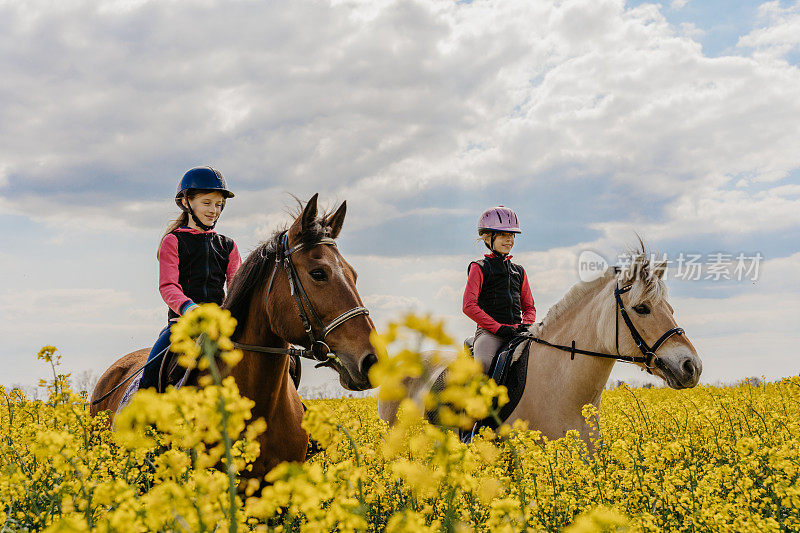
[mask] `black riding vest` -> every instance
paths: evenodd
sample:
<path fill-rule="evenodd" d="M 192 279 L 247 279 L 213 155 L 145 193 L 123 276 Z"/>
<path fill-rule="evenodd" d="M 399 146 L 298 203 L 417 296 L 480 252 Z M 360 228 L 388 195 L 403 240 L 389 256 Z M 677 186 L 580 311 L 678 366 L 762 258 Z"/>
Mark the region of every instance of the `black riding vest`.
<path fill-rule="evenodd" d="M 483 276 L 482 287 L 478 297 L 478 306 L 500 324 L 518 324 L 522 322 L 521 298 L 521 292 L 525 274 L 524 268 L 498 256 L 494 255 L 471 263 L 468 270 L 472 264 L 476 264 L 481 268 Z"/>
<path fill-rule="evenodd" d="M 219 305 L 223 303 L 225 292 L 226 274 L 230 255 L 234 246 L 234 241 L 230 238 L 213 232 L 205 233 L 194 233 L 182 231 L 175 231 L 171 233 L 176 237 L 178 242 L 179 270 L 179 282 L 185 295 L 197 304 L 206 303 L 215 303 Z M 179 317 L 173 310 L 169 308 L 169 319 Z"/>

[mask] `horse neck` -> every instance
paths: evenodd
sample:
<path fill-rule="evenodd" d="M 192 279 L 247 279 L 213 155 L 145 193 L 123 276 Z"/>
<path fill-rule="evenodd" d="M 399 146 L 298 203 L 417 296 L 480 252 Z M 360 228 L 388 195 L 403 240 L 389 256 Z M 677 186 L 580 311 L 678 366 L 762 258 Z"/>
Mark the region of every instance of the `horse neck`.
<path fill-rule="evenodd" d="M 554 323 L 550 324 L 540 332 L 539 337 L 551 343 L 568 347 L 574 339 L 576 348 L 592 351 L 604 352 L 608 350 L 608 332 L 601 331 L 601 325 L 607 322 L 609 299 L 613 302 L 612 279 L 607 283 L 599 284 L 596 291 L 592 291 L 577 299 Z M 552 392 L 569 404 L 567 408 L 571 411 L 588 403 L 599 405 L 599 399 L 616 360 L 612 359 L 576 354 L 572 360 L 569 354 L 554 348 L 541 347 L 552 354 L 547 360 L 552 366 L 551 375 L 548 379 L 550 386 L 557 389 Z M 529 364 L 529 375 L 532 368 Z"/>
<path fill-rule="evenodd" d="M 256 404 L 253 409 L 253 417 L 263 416 L 268 419 L 274 412 L 279 403 L 288 400 L 290 387 L 289 368 L 289 356 L 281 354 L 268 354 L 243 350 L 243 359 L 229 371 L 236 381 L 241 394 L 253 400 Z M 256 345 L 264 347 L 285 348 L 289 345 L 274 332 L 270 318 L 265 309 L 264 300 L 266 295 L 260 290 L 251 303 L 246 327 L 237 341 L 243 344 Z"/>

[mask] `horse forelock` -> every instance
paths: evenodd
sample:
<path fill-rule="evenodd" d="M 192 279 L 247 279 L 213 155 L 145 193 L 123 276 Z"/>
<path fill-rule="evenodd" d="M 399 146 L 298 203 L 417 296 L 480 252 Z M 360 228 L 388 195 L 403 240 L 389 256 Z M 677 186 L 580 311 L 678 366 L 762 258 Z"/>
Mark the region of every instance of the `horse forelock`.
<path fill-rule="evenodd" d="M 304 203 L 295 197 L 298 205 L 289 214 L 295 219 L 292 225 L 278 230 L 273 234 L 272 239 L 278 239 L 284 232 L 289 231 L 294 240 L 293 244 L 302 244 L 305 246 L 313 246 L 317 244 L 325 237 L 330 237 L 330 228 L 328 224 L 328 220 L 334 210 L 325 210 L 318 214 L 314 221 L 310 224 L 306 225 L 301 224 L 304 207 Z M 297 226 L 296 232 L 292 230 Z"/>
<path fill-rule="evenodd" d="M 654 305 L 658 305 L 667 298 L 667 286 L 661 278 L 666 267 L 666 263 L 652 263 L 654 255 L 647 252 L 643 243 L 640 238 L 640 247 L 629 251 L 630 263 L 620 270 L 617 276 L 620 286 L 632 285 L 629 298 L 633 306 L 646 301 Z"/>

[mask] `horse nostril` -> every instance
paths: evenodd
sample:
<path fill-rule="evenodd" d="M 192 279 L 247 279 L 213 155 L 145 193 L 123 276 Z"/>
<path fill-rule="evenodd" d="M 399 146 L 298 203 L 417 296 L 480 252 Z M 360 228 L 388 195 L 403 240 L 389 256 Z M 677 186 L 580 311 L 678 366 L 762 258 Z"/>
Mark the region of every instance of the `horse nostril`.
<path fill-rule="evenodd" d="M 683 371 L 690 376 L 693 376 L 695 371 L 695 367 L 691 360 L 687 358 L 682 365 L 682 367 Z"/>
<path fill-rule="evenodd" d="M 367 376 L 369 370 L 373 365 L 377 363 L 377 358 L 374 353 L 370 353 L 364 357 L 361 361 L 360 366 L 360 370 L 363 376 Z"/>

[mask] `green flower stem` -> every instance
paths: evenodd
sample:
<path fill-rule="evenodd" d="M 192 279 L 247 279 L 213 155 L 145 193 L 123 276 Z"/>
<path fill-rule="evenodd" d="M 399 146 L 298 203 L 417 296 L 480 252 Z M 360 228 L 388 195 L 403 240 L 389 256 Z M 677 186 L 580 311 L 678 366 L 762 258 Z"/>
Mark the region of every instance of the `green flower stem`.
<path fill-rule="evenodd" d="M 227 429 L 228 417 L 229 419 L 224 397 L 220 394 L 218 405 L 222 418 L 222 430 L 221 432 L 225 449 L 226 472 L 229 480 L 228 492 L 229 502 L 229 533 L 236 533 L 238 526 L 236 518 L 237 509 L 236 502 L 236 493 L 237 485 L 233 462 L 232 451 L 232 441 Z M 212 376 L 216 385 L 220 386 L 222 382 L 221 376 L 215 360 L 217 349 L 216 343 L 208 339 L 204 339 L 203 344 L 203 356 L 207 358 Z"/>

